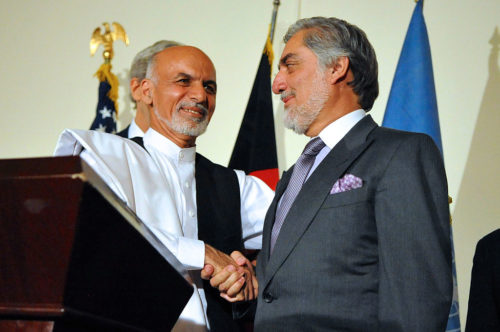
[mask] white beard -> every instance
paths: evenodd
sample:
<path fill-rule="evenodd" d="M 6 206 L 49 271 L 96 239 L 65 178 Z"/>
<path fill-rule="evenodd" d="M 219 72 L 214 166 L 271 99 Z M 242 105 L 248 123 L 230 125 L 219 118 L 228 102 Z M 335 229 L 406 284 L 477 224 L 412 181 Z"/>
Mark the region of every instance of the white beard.
<path fill-rule="evenodd" d="M 197 137 L 201 135 L 206 131 L 209 121 L 206 111 L 202 118 L 192 118 L 191 120 L 183 118 L 179 113 L 180 109 L 176 110 L 172 115 L 171 121 L 161 116 L 156 107 L 154 107 L 154 112 L 158 119 L 174 131 L 184 135 L 193 137 Z"/>
<path fill-rule="evenodd" d="M 283 121 L 286 128 L 291 129 L 298 134 L 304 134 L 317 117 L 324 106 L 328 98 L 328 83 L 322 78 L 323 74 L 318 70 L 312 84 L 315 88 L 307 101 L 301 105 L 291 106 L 286 109 Z"/>

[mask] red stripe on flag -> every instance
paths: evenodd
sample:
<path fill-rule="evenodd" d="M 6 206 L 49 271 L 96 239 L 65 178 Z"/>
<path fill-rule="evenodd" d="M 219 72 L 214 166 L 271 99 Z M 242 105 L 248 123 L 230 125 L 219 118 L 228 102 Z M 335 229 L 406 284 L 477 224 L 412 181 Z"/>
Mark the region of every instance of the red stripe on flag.
<path fill-rule="evenodd" d="M 255 176 L 262 180 L 263 181 L 274 191 L 276 187 L 277 183 L 279 179 L 279 172 L 278 168 L 274 168 L 272 169 L 260 170 L 249 173 L 249 175 Z"/>

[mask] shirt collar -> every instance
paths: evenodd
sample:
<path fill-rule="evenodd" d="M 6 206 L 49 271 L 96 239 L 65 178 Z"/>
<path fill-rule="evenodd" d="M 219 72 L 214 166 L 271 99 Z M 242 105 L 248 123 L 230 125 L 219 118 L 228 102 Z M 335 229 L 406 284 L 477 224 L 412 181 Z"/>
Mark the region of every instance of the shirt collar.
<path fill-rule="evenodd" d="M 131 123 L 128 130 L 128 138 L 138 137 L 142 137 L 144 136 L 144 132 L 141 129 L 136 123 L 134 117 L 134 119 Z"/>
<path fill-rule="evenodd" d="M 166 137 L 162 135 L 150 127 L 144 135 L 144 144 L 152 147 L 176 162 L 190 162 L 195 161 L 196 147 L 185 148 L 181 148 L 174 143 Z"/>
<path fill-rule="evenodd" d="M 331 123 L 322 130 L 318 135 L 324 142 L 329 149 L 333 149 L 334 146 L 367 114 L 363 109 L 358 109 L 347 114 L 338 119 Z"/>

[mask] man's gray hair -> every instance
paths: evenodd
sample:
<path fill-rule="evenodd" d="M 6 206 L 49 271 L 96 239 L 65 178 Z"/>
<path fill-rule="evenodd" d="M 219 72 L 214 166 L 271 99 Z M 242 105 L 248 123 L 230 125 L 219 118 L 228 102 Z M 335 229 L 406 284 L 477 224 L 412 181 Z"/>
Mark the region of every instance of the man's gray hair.
<path fill-rule="evenodd" d="M 349 84 L 357 95 L 359 104 L 364 110 L 368 111 L 372 108 L 373 104 L 379 93 L 378 80 L 378 66 L 375 52 L 366 35 L 360 28 L 345 21 L 337 18 L 313 17 L 299 20 L 291 26 L 289 28 L 283 39 L 286 44 L 294 34 L 302 30 L 306 30 L 304 35 L 303 42 L 305 46 L 315 53 L 318 58 L 319 64 L 323 70 L 336 63 L 338 58 L 344 56 L 349 57 L 350 67 L 353 74 L 354 78 Z"/>
<path fill-rule="evenodd" d="M 165 40 L 161 40 L 144 49 L 138 53 L 134 58 L 131 65 L 129 75 L 130 79 L 137 78 L 139 82 L 146 78 L 147 69 L 151 59 L 154 55 L 168 48 L 176 46 L 181 46 L 182 44 L 175 41 Z M 131 100 L 135 103 L 135 101 L 130 93 Z"/>

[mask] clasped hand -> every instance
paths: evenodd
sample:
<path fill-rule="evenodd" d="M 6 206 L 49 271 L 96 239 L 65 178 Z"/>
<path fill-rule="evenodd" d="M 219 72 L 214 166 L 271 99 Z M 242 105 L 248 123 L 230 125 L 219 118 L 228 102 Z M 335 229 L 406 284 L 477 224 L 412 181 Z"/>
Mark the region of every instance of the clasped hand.
<path fill-rule="evenodd" d="M 258 291 L 258 285 L 252 264 L 241 252 L 235 251 L 229 256 L 214 248 L 209 245 L 205 244 L 205 265 L 201 272 L 201 277 L 206 280 L 210 280 L 211 286 L 220 290 L 220 296 L 230 302 L 247 301 L 256 299 Z"/>

